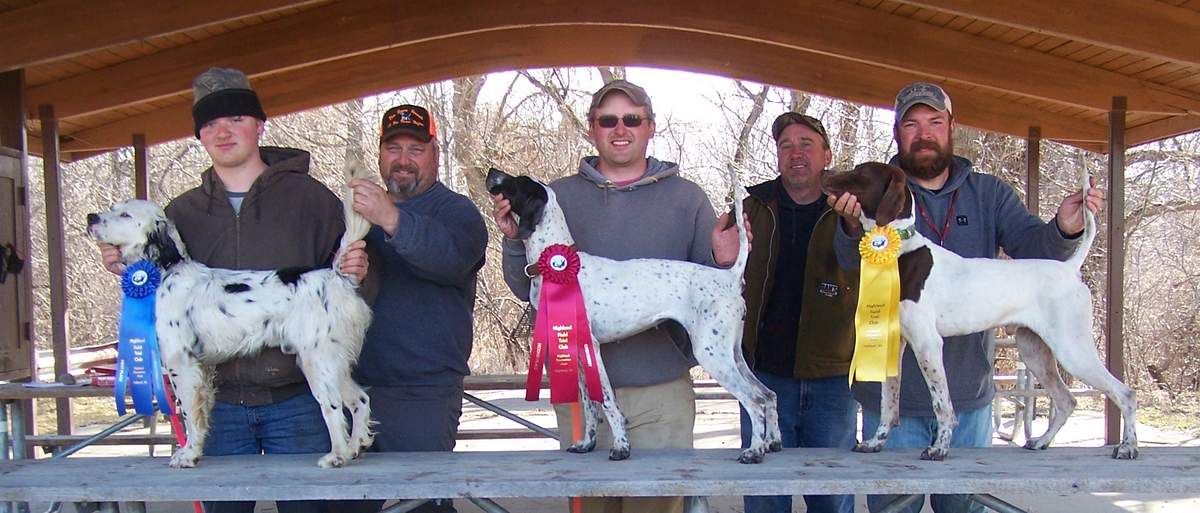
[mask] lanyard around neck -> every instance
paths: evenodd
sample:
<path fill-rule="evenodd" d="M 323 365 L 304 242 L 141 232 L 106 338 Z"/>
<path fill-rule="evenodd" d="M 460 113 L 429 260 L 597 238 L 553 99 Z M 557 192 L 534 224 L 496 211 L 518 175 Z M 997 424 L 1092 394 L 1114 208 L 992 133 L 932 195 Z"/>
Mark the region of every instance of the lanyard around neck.
<path fill-rule="evenodd" d="M 951 219 L 953 219 L 956 202 L 959 190 L 957 188 L 952 195 L 951 201 L 941 230 L 934 224 L 928 212 L 922 205 L 920 201 L 916 202 L 919 213 L 926 224 L 937 238 L 938 245 L 943 245 L 949 233 L 951 224 Z"/>

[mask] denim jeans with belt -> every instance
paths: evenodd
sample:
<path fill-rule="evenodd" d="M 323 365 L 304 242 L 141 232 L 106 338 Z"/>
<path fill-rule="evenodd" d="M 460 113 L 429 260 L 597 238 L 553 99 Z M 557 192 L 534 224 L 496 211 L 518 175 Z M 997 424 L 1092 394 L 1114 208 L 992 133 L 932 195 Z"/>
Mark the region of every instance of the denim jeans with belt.
<path fill-rule="evenodd" d="M 761 382 L 777 394 L 779 422 L 784 448 L 811 447 L 843 448 L 850 449 L 856 441 L 857 404 L 852 397 L 846 376 L 799 380 L 756 371 L 755 374 Z M 804 499 L 809 513 L 854 513 L 853 495 L 805 495 Z M 792 496 L 745 496 L 744 501 L 745 513 L 790 513 L 792 509 Z M 752 428 L 747 411 L 741 408 L 741 426 L 742 448 L 749 447 Z"/>

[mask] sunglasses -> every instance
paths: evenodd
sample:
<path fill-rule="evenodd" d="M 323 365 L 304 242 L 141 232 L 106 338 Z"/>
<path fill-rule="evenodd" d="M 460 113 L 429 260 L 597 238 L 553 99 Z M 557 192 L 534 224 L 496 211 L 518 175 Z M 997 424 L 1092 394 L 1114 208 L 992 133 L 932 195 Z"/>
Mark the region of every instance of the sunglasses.
<path fill-rule="evenodd" d="M 612 128 L 616 127 L 619 121 L 623 123 L 625 127 L 630 128 L 639 127 L 646 118 L 637 114 L 626 114 L 619 117 L 616 115 L 603 115 L 593 118 L 596 123 L 601 127 L 606 128 Z"/>

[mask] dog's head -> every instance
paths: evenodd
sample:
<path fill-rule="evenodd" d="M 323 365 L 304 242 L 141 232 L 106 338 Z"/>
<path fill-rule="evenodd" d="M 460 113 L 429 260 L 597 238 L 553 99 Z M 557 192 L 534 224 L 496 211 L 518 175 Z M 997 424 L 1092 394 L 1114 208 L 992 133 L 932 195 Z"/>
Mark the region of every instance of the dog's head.
<path fill-rule="evenodd" d="M 825 193 L 835 197 L 847 192 L 857 197 L 863 212 L 864 228 L 871 229 L 875 225 L 886 225 L 897 220 L 912 218 L 912 201 L 907 187 L 906 176 L 902 170 L 895 166 L 876 162 L 867 162 L 859 165 L 849 172 L 841 173 L 829 173 L 822 177 L 822 188 Z"/>
<path fill-rule="evenodd" d="M 486 186 L 489 193 L 501 195 L 510 202 L 512 212 L 518 221 L 518 239 L 527 239 L 533 232 L 540 221 L 550 193 L 547 187 L 526 176 L 513 176 L 491 167 L 486 178 Z"/>
<path fill-rule="evenodd" d="M 114 245 L 120 250 L 123 263 L 128 264 L 146 258 L 165 270 L 188 257 L 177 231 L 162 209 L 155 204 L 144 200 L 129 200 L 116 204 L 107 212 L 94 213 L 87 216 L 88 234 L 93 240 Z"/>

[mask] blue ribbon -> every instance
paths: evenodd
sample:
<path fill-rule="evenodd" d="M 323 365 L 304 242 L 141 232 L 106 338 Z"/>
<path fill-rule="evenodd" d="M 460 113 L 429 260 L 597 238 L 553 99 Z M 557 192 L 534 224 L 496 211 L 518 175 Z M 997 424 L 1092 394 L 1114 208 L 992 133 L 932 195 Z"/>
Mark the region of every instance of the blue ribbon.
<path fill-rule="evenodd" d="M 118 415 L 125 415 L 125 400 L 127 384 L 137 414 L 154 416 L 156 399 L 159 410 L 171 414 L 171 406 L 166 395 L 155 329 L 155 292 L 161 281 L 161 275 L 157 267 L 148 261 L 141 260 L 127 267 L 122 277 L 121 286 L 124 294 L 118 340 L 118 357 L 114 393 Z"/>

